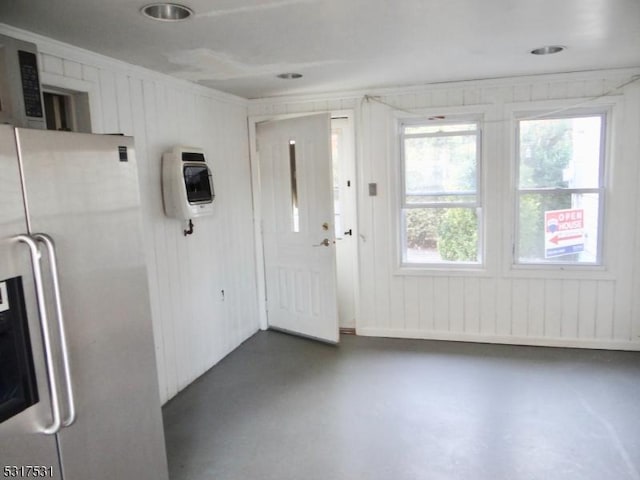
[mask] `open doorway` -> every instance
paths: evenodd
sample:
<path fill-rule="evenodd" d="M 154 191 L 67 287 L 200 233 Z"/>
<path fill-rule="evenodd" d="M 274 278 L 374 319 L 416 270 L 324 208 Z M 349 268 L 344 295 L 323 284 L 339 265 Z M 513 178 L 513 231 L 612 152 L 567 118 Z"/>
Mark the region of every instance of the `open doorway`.
<path fill-rule="evenodd" d="M 356 321 L 356 298 L 358 265 L 357 242 L 356 176 L 353 120 L 350 116 L 334 115 L 331 120 L 331 137 L 333 169 L 336 255 L 337 295 L 339 326 L 342 333 L 355 333 Z"/>

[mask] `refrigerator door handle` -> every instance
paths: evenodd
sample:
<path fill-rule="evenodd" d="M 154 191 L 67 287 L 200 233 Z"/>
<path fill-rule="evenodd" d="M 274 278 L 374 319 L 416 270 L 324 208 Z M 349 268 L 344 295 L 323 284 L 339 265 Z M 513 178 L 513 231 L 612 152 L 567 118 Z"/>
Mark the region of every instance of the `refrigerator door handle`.
<path fill-rule="evenodd" d="M 68 349 L 67 339 L 63 314 L 60 289 L 56 254 L 54 241 L 49 235 L 42 233 L 37 233 L 32 235 L 37 241 L 45 245 L 48 254 L 51 273 L 53 290 L 57 320 L 60 338 L 60 343 L 66 387 L 67 405 L 68 410 L 66 418 L 62 422 L 62 427 L 68 427 L 76 420 L 76 413 L 75 400 L 72 383 L 72 379 Z"/>
<path fill-rule="evenodd" d="M 47 315 L 46 306 L 40 261 L 41 257 L 41 253 L 36 242 L 31 236 L 25 235 L 18 235 L 12 238 L 15 241 L 27 245 L 30 251 L 31 261 L 34 278 L 38 311 L 40 320 L 48 380 L 51 400 L 52 424 L 42 429 L 41 432 L 45 434 L 55 434 L 61 429 L 61 417 L 58 385 L 55 372 L 48 319 Z"/>

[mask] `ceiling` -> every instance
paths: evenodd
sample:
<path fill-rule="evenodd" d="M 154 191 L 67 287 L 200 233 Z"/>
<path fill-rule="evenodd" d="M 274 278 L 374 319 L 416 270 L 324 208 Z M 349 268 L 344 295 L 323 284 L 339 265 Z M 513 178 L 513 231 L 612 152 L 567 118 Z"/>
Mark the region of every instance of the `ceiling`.
<path fill-rule="evenodd" d="M 178 23 L 158 22 L 144 17 L 138 12 L 146 0 L 1 0 L 0 5 L 0 22 L 34 32 L 96 52 L 247 98 L 256 98 L 292 94 L 303 94 L 510 76 L 640 66 L 640 0 L 177 0 L 195 11 L 195 17 Z M 555 55 L 533 56 L 530 49 L 551 44 L 567 46 L 565 51 Z M 293 80 L 277 79 L 276 74 L 284 72 L 299 72 L 304 78 Z"/>

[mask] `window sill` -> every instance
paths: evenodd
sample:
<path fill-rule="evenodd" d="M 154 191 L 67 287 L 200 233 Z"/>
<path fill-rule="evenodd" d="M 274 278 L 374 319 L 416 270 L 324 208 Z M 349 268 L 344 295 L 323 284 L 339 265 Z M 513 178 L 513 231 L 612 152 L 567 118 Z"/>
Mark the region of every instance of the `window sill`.
<path fill-rule="evenodd" d="M 547 265 L 513 265 L 502 273 L 485 265 L 471 266 L 429 265 L 395 266 L 392 275 L 396 277 L 458 277 L 481 278 L 528 279 L 569 280 L 582 280 L 613 281 L 617 279 L 616 275 L 604 266 L 587 266 Z"/>
<path fill-rule="evenodd" d="M 579 266 L 575 265 L 531 265 L 513 264 L 510 268 L 503 276 L 513 278 L 533 278 L 579 280 L 616 280 L 616 275 L 605 266 L 587 265 Z"/>
<path fill-rule="evenodd" d="M 433 277 L 467 277 L 490 278 L 495 275 L 488 270 L 485 265 L 439 265 L 431 264 L 429 265 L 408 265 L 396 266 L 393 275 L 396 276 L 410 276 Z"/>

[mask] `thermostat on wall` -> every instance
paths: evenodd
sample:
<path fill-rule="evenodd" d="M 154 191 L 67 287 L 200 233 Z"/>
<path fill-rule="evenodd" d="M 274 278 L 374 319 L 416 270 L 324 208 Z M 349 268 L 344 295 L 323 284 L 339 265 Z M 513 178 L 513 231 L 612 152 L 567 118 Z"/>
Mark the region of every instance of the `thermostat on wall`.
<path fill-rule="evenodd" d="M 169 217 L 184 220 L 206 215 L 213 213 L 213 201 L 215 197 L 211 171 L 207 164 L 204 151 L 200 148 L 177 146 L 162 155 L 162 188 L 165 214 Z"/>

